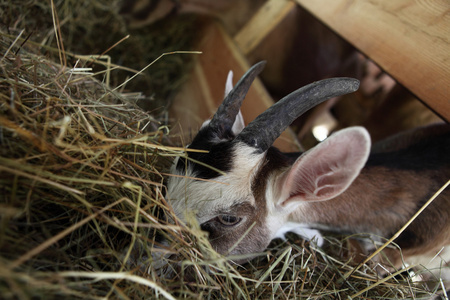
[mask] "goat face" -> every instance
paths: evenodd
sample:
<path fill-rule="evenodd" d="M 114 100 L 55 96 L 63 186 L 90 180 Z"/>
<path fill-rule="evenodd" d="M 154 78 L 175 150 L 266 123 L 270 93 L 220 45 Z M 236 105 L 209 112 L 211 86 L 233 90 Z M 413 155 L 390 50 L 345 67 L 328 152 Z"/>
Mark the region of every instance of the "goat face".
<path fill-rule="evenodd" d="M 251 253 L 263 250 L 267 245 L 272 236 L 265 225 L 267 210 L 263 202 L 257 200 L 252 189 L 253 179 L 264 155 L 253 153 L 254 149 L 244 145 L 235 145 L 230 141 L 224 141 L 203 145 L 209 147 L 201 148 L 195 141 L 189 146 L 195 149 L 209 150 L 208 154 L 189 153 L 189 159 L 194 159 L 201 162 L 208 161 L 211 166 L 221 170 L 225 174 L 220 174 L 203 165 L 197 164 L 180 157 L 172 169 L 172 173 L 184 177 L 170 177 L 168 184 L 168 193 L 172 206 L 178 217 L 185 220 L 185 213 L 194 212 L 196 218 L 202 229 L 208 232 L 210 241 L 215 250 L 223 254 L 230 254 Z M 244 234 L 249 242 L 240 244 L 233 247 Z"/>
<path fill-rule="evenodd" d="M 172 175 L 168 182 L 168 198 L 175 212 L 180 219 L 187 221 L 186 214 L 193 213 L 201 228 L 208 232 L 211 245 L 221 254 L 246 254 L 262 251 L 274 237 L 279 228 L 283 226 L 292 210 L 297 208 L 299 201 L 290 201 L 299 198 L 309 201 L 327 200 L 343 192 L 356 176 L 367 158 L 370 141 L 368 135 L 363 129 L 347 130 L 296 159 L 281 153 L 271 145 L 290 123 L 308 109 L 329 98 L 351 92 L 358 88 L 358 81 L 350 78 L 330 79 L 309 85 L 294 92 L 278 102 L 245 127 L 239 111 L 240 106 L 251 83 L 264 66 L 263 62 L 252 67 L 232 90 L 228 79 L 225 99 L 211 121 L 206 121 L 188 148 L 205 151 L 201 152 L 188 151 L 187 157 L 179 157 L 171 168 Z M 342 160 L 348 159 L 354 154 L 358 163 L 356 167 L 342 167 Z M 321 161 L 320 156 L 327 156 L 326 163 L 318 165 L 318 170 L 311 170 L 314 160 Z M 338 149 L 353 149 L 351 141 L 356 140 L 357 151 L 335 151 L 334 147 L 338 144 Z M 307 186 L 299 187 L 298 178 L 307 178 L 301 182 L 310 182 Z M 315 177 L 309 178 L 307 172 L 312 172 Z M 359 152 L 361 143 L 364 150 Z M 331 150 L 331 154 L 323 153 Z"/>

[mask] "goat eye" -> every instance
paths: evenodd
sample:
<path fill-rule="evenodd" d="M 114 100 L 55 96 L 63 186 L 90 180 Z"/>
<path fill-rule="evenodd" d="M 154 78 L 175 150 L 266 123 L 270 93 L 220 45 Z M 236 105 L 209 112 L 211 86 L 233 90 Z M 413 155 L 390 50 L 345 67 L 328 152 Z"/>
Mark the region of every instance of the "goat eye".
<path fill-rule="evenodd" d="M 217 220 L 222 224 L 226 226 L 232 226 L 238 224 L 242 219 L 242 218 L 230 215 L 221 215 L 217 217 Z"/>

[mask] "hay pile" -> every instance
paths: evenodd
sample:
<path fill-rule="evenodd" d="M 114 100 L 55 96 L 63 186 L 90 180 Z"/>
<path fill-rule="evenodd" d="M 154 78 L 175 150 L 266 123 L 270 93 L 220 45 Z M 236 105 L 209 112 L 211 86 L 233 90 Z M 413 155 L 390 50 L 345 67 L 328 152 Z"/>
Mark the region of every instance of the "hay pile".
<path fill-rule="evenodd" d="M 124 93 L 129 81 L 105 83 L 113 67 L 89 59 L 63 52 L 61 43 L 53 47 L 39 45 L 28 39 L 25 31 L 1 30 L 0 54 L 0 294 L 2 299 L 145 299 L 154 298 L 219 299 L 286 299 L 301 298 L 346 299 L 353 297 L 377 299 L 416 297 L 428 298 L 432 294 L 422 285 L 413 284 L 408 276 L 390 277 L 382 283 L 368 266 L 362 266 L 349 277 L 343 277 L 357 265 L 350 258 L 344 259 L 346 251 L 342 240 L 330 239 L 332 247 L 325 253 L 294 237 L 288 242 L 275 241 L 265 253 L 243 267 L 232 265 L 211 249 L 204 233 L 197 228 L 187 228 L 179 223 L 164 199 L 165 172 L 174 155 L 183 155 L 183 149 L 170 146 L 170 133 L 162 123 L 135 105 L 140 93 Z M 169 217 L 175 220 L 175 226 L 165 221 Z M 162 255 L 163 264 L 153 259 Z M 128 68 L 120 68 L 125 72 L 133 75 Z M 170 243 L 160 243 L 162 236 Z"/>

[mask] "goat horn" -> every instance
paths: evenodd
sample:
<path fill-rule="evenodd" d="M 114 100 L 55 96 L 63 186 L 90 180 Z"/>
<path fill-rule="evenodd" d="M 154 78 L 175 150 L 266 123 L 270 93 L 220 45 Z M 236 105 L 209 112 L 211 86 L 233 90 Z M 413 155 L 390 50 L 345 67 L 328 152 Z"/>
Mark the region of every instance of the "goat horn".
<path fill-rule="evenodd" d="M 209 125 L 212 129 L 216 130 L 221 133 L 224 133 L 231 130 L 242 103 L 252 83 L 256 77 L 263 69 L 266 63 L 265 61 L 261 61 L 250 68 L 242 77 L 235 86 L 225 98 L 224 100 L 213 117 Z"/>
<path fill-rule="evenodd" d="M 260 115 L 253 121 L 236 137 L 235 141 L 240 141 L 256 149 L 260 153 L 266 151 L 288 126 L 297 118 L 310 109 L 324 101 L 331 98 L 343 95 L 356 91 L 359 87 L 359 80 L 351 78 L 331 78 L 309 84 L 295 91 L 283 98 Z"/>

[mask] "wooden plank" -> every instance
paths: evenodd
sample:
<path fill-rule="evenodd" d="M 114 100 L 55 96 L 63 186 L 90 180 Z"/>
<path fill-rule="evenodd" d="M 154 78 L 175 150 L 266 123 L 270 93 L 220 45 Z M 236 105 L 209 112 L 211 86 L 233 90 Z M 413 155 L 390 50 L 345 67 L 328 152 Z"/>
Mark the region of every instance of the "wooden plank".
<path fill-rule="evenodd" d="M 195 134 L 203 122 L 212 116 L 223 99 L 226 78 L 229 70 L 234 72 L 234 84 L 250 67 L 245 58 L 237 48 L 233 41 L 217 22 L 211 22 L 202 31 L 202 40 L 196 49 L 204 53 L 199 55 L 188 81 L 175 97 L 171 106 L 171 114 L 179 125 L 173 128 L 181 127 L 185 138 L 184 144 L 189 142 L 190 138 Z M 243 102 L 241 109 L 244 119 L 247 124 L 254 119 L 274 103 L 259 79 L 256 79 Z M 299 146 L 295 136 L 291 130 L 286 130 L 274 144 L 283 151 L 299 151 Z"/>
<path fill-rule="evenodd" d="M 349 0 L 294 0 L 373 60 L 392 76 L 445 119 L 450 122 L 450 1 L 446 0 L 422 1 L 400 0 L 361 0 L 357 1 Z"/>
<path fill-rule="evenodd" d="M 234 37 L 234 39 L 238 47 L 244 55 L 246 55 L 259 45 L 262 40 L 278 25 L 295 6 L 294 2 L 286 0 L 268 0 L 247 23 Z"/>

